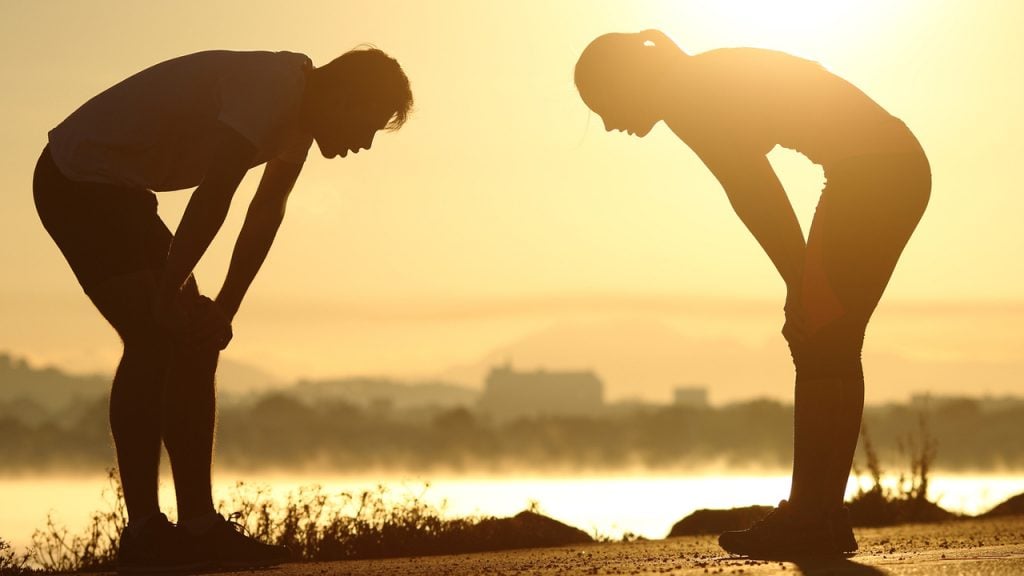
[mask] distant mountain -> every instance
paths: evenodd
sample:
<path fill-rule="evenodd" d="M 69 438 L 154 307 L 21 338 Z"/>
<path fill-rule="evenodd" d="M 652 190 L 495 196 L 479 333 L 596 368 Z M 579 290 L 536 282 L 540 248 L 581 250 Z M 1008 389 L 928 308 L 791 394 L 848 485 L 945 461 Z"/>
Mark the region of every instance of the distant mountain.
<path fill-rule="evenodd" d="M 17 413 L 35 418 L 33 410 L 37 409 L 49 414 L 63 411 L 76 404 L 100 399 L 109 394 L 112 376 L 104 374 L 79 375 L 71 374 L 52 366 L 38 367 L 31 365 L 27 360 L 0 352 L 0 414 Z M 259 393 L 284 385 L 278 378 L 256 367 L 228 359 L 221 359 L 218 371 L 218 391 L 229 398 L 237 398 Z"/>
<path fill-rule="evenodd" d="M 24 409 L 33 404 L 44 411 L 51 413 L 64 410 L 76 403 L 98 399 L 108 393 L 110 385 L 109 377 L 101 375 L 72 375 L 53 367 L 34 368 L 25 360 L 0 353 L 0 404 L 8 406 L 20 406 Z"/>
<path fill-rule="evenodd" d="M 361 407 L 385 406 L 402 410 L 427 407 L 446 408 L 474 406 L 480 394 L 474 389 L 442 382 L 431 381 L 416 383 L 399 382 L 385 378 L 366 378 L 354 377 L 350 378 L 310 381 L 301 381 L 293 387 L 287 390 L 289 394 L 309 403 L 313 403 L 325 400 L 342 400 Z"/>

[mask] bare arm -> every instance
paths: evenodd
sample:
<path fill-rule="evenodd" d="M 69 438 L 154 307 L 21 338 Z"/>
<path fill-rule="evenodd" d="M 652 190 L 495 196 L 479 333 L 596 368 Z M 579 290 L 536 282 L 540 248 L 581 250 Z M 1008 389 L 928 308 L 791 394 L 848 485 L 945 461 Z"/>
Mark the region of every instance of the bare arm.
<path fill-rule="evenodd" d="M 759 154 L 735 155 L 697 151 L 698 154 L 722 185 L 737 215 L 754 236 L 771 260 L 791 291 L 798 290 L 802 279 L 806 244 L 800 226 L 784 188 L 765 156 Z"/>
<path fill-rule="evenodd" d="M 236 242 L 226 278 L 216 301 L 221 310 L 230 318 L 234 317 L 244 296 L 267 256 L 283 218 L 288 197 L 303 165 L 275 160 L 267 163 L 260 183 L 250 205 L 242 228 Z"/>
<path fill-rule="evenodd" d="M 217 140 L 215 146 L 216 154 L 202 182 L 193 193 L 175 233 L 170 248 L 158 295 L 157 309 L 160 316 L 166 318 L 176 306 L 181 289 L 224 222 L 234 193 L 251 164 L 256 152 L 255 147 L 233 129 L 220 124 L 213 137 Z"/>

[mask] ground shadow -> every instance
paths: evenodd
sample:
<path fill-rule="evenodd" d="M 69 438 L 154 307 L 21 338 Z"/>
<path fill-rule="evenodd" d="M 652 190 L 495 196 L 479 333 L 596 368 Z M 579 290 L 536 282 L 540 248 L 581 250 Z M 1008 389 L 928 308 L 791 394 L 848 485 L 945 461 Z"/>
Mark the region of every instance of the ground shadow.
<path fill-rule="evenodd" d="M 868 576 L 881 576 L 889 573 L 879 568 L 858 563 L 847 558 L 823 558 L 794 561 L 798 571 L 804 576 L 820 576 L 838 574 Z"/>

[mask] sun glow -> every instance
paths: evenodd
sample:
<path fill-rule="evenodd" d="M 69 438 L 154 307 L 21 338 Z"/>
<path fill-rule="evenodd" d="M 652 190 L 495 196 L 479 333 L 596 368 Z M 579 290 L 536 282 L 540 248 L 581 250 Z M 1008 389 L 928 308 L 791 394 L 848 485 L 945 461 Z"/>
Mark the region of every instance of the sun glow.
<path fill-rule="evenodd" d="M 711 25 L 719 42 L 726 41 L 724 45 L 765 47 L 782 50 L 806 57 L 815 57 L 818 47 L 842 44 L 852 50 L 868 44 L 877 27 L 901 22 L 916 2 L 891 3 L 880 0 L 839 0 L 824 2 L 816 0 L 721 0 L 716 2 L 679 5 L 679 16 L 692 21 L 698 19 Z"/>

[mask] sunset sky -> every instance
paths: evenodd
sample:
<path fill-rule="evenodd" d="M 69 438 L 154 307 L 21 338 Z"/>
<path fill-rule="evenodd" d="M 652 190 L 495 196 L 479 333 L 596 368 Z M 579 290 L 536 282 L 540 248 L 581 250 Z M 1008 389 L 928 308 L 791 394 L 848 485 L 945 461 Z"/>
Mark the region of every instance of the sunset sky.
<path fill-rule="evenodd" d="M 380 135 L 370 152 L 328 162 L 312 150 L 276 245 L 235 321 L 236 338 L 225 357 L 260 367 L 286 380 L 360 374 L 458 377 L 470 384 L 488 361 L 511 360 L 521 367 L 606 368 L 610 396 L 668 400 L 671 385 L 698 382 L 710 386 L 713 400 L 758 395 L 786 398 L 791 392 L 785 347 L 779 335 L 784 288 L 770 262 L 733 213 L 721 188 L 693 153 L 661 124 L 644 140 L 608 133 L 580 100 L 571 80 L 575 61 L 588 42 L 604 32 L 661 28 L 691 54 L 730 45 L 779 49 L 817 61 L 859 87 L 916 132 L 931 161 L 934 185 L 931 203 L 898 268 L 867 335 L 868 400 L 899 399 L 917 392 L 1018 393 L 1024 372 L 1024 195 L 1014 169 L 1024 156 L 1023 3 L 1008 1 L 644 1 L 407 1 L 362 2 L 7 2 L 0 26 L 0 66 L 6 79 L 0 102 L 6 118 L 0 186 L 5 200 L 0 222 L 0 350 L 78 371 L 112 371 L 120 350 L 117 339 L 86 299 L 33 211 L 30 176 L 48 131 L 88 98 L 141 69 L 178 55 L 209 49 L 298 51 L 320 64 L 359 44 L 372 43 L 400 60 L 412 82 L 416 111 L 402 131 Z M 821 169 L 793 152 L 777 149 L 770 156 L 806 228 L 823 181 Z M 253 170 L 238 191 L 229 220 L 197 272 L 201 288 L 215 295 L 259 170 Z M 733 383 L 716 393 L 714 368 L 695 370 L 671 361 L 674 344 L 722 352 L 722 379 Z M 174 227 L 188 199 L 188 192 L 160 193 L 161 212 Z M 771 377 L 742 379 L 735 364 Z M 750 359 L 728 358 L 728 350 L 750 351 Z M 983 380 L 963 381 L 974 370 Z"/>

